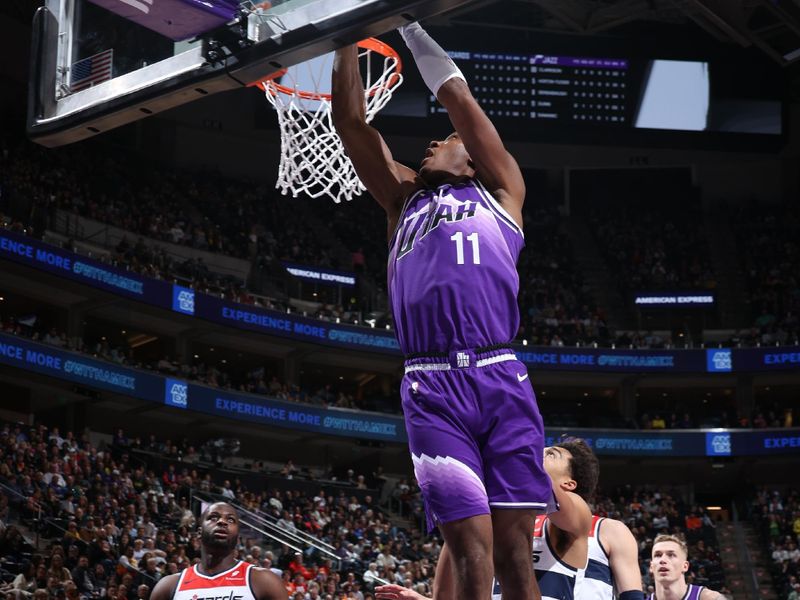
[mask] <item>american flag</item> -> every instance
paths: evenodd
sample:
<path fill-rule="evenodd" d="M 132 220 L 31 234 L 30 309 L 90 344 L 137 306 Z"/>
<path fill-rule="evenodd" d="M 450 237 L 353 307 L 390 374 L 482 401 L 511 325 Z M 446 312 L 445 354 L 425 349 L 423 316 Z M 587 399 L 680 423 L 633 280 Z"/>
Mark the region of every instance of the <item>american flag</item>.
<path fill-rule="evenodd" d="M 95 55 L 81 60 L 73 64 L 71 70 L 71 81 L 70 88 L 71 92 L 76 92 L 112 78 L 113 54 L 113 49 L 109 49 Z"/>

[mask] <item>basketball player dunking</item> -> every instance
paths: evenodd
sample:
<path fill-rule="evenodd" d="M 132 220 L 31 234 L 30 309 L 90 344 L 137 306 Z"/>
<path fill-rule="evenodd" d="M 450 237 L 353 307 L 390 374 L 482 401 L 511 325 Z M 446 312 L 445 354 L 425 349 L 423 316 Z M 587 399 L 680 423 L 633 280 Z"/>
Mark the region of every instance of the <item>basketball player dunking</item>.
<path fill-rule="evenodd" d="M 686 583 L 684 574 L 689 570 L 688 551 L 686 543 L 681 537 L 661 534 L 656 537 L 653 543 L 651 558 L 650 570 L 653 575 L 655 586 L 655 592 L 649 596 L 648 600 L 724 600 L 723 596 L 719 593 L 704 587 Z"/>
<path fill-rule="evenodd" d="M 559 507 L 558 512 L 537 516 L 533 542 L 534 568 L 543 599 L 576 600 L 643 600 L 637 543 L 629 529 L 620 521 L 591 515 L 585 500 L 592 495 L 598 478 L 598 462 L 590 448 L 581 440 L 570 440 L 545 449 L 544 464 L 552 483 Z M 446 544 L 437 567 L 434 596 L 436 600 L 455 600 L 449 566 L 449 557 Z M 376 599 L 381 600 L 430 600 L 410 590 L 394 585 L 376 587 Z M 492 593 L 493 600 L 499 600 L 503 597 L 498 586 Z"/>
<path fill-rule="evenodd" d="M 159 580 L 150 596 L 151 600 L 195 600 L 221 598 L 236 598 L 242 600 L 288 600 L 287 593 L 280 579 L 270 571 L 236 559 L 236 551 L 239 535 L 239 517 L 234 508 L 225 503 L 215 503 L 207 508 L 201 517 L 201 562 L 186 569 L 180 573 L 167 576 Z"/>
<path fill-rule="evenodd" d="M 545 509 L 553 494 L 542 465 L 543 424 L 527 372 L 509 346 L 519 326 L 517 258 L 523 246 L 522 215 L 525 188 L 520 169 L 470 91 L 459 69 L 441 48 L 417 23 L 400 29 L 427 86 L 446 109 L 456 132 L 441 141 L 431 141 L 418 173 L 394 161 L 381 135 L 366 123 L 364 93 L 355 46 L 337 51 L 333 69 L 332 108 L 333 122 L 360 179 L 387 213 L 389 240 L 389 287 L 397 338 L 406 358 L 401 397 L 415 472 L 423 494 L 429 527 L 438 526 L 452 552 L 458 598 L 486 600 L 491 594 L 493 571 L 511 598 L 539 599 L 530 559 L 531 537 L 536 513 Z"/>

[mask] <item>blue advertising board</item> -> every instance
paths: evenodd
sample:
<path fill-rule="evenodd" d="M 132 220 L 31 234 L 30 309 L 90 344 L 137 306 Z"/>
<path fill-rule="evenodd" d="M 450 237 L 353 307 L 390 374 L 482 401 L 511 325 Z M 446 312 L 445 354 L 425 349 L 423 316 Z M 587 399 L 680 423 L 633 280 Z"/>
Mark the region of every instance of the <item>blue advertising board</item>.
<path fill-rule="evenodd" d="M 527 365 L 545 370 L 589 371 L 596 372 L 658 372 L 662 373 L 679 372 L 705 372 L 705 358 L 701 351 L 616 349 L 598 348 L 569 348 L 565 347 L 551 348 L 525 347 L 517 350 L 518 358 Z"/>
<path fill-rule="evenodd" d="M 163 397 L 164 384 L 162 378 L 156 375 L 88 357 L 84 355 L 65 351 L 43 344 L 36 343 L 20 337 L 0 333 L 0 363 L 94 388 L 116 392 L 129 396 L 145 400 L 152 400 Z"/>
<path fill-rule="evenodd" d="M 556 432 L 546 428 L 546 444 L 551 445 L 557 443 L 561 435 L 566 434 L 583 438 L 594 450 L 597 455 L 634 456 L 659 456 L 663 457 L 686 456 L 704 456 L 706 452 L 703 434 L 696 431 L 660 431 L 573 429 L 567 429 Z"/>
<path fill-rule="evenodd" d="M 247 305 L 233 303 L 205 294 L 195 294 L 195 316 L 238 328 L 293 339 L 299 341 L 352 349 L 373 351 L 400 356 L 399 344 L 393 334 L 384 330 L 363 328 L 303 317 Z"/>
<path fill-rule="evenodd" d="M 73 353 L 15 336 L 0 333 L 0 363 L 93 388 L 115 392 L 140 399 L 164 404 L 183 410 L 187 409 L 249 422 L 332 435 L 403 443 L 407 439 L 402 418 L 398 416 L 330 408 L 322 408 L 309 405 L 282 401 L 258 395 L 237 393 L 196 384 L 175 378 L 166 377 Z"/>
<path fill-rule="evenodd" d="M 734 363 L 736 370 L 745 371 L 769 371 L 800 370 L 800 347 L 790 347 L 750 348 L 734 350 Z"/>
<path fill-rule="evenodd" d="M 403 418 L 397 415 L 321 407 L 284 401 L 260 395 L 239 393 L 192 383 L 178 378 L 162 376 L 63 350 L 0 332 L 0 364 L 87 386 L 169 406 L 179 410 L 190 410 L 231 419 L 290 429 L 344 437 L 403 443 L 407 441 Z M 658 431 L 579 429 L 558 430 L 548 427 L 546 444 L 556 443 L 564 433 L 585 438 L 598 455 L 658 457 L 703 456 L 709 457 L 763 455 L 800 454 L 800 429 L 728 430 L 670 430 Z"/>
<path fill-rule="evenodd" d="M 197 317 L 225 326 L 336 348 L 380 353 L 401 358 L 399 346 L 393 332 L 330 322 L 228 301 L 181 286 L 141 276 L 56 247 L 11 231 L 0 230 L 0 259 L 6 259 L 130 299 L 136 300 L 189 317 Z M 552 347 L 536 347 L 517 344 L 515 348 L 519 359 L 533 370 L 552 371 L 576 371 L 620 373 L 713 373 L 758 372 L 786 370 L 800 370 L 800 347 L 692 349 L 685 350 L 667 349 L 662 350 Z"/>
<path fill-rule="evenodd" d="M 171 286 L 166 282 L 144 277 L 56 247 L 14 232 L 0 229 L 0 257 L 8 259 L 112 293 L 154 304 L 163 306 L 170 300 Z"/>
<path fill-rule="evenodd" d="M 407 440 L 403 421 L 401 417 L 367 412 L 318 407 L 305 404 L 287 402 L 269 398 L 214 389 L 203 386 L 188 384 L 188 402 L 191 409 L 211 414 L 226 416 L 233 419 L 324 434 L 394 442 L 403 442 Z"/>
<path fill-rule="evenodd" d="M 765 455 L 800 454 L 800 428 L 751 430 L 747 429 L 675 430 L 605 430 L 576 428 L 557 430 L 546 428 L 546 445 L 557 443 L 563 434 L 584 438 L 597 455 L 671 457 L 691 456 L 716 458 L 723 457 Z"/>

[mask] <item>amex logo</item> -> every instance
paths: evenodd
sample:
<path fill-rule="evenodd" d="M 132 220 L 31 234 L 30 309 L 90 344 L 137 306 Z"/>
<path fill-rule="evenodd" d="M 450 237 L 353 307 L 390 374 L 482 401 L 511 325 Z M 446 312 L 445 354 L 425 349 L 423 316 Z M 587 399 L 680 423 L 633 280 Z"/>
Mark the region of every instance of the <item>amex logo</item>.
<path fill-rule="evenodd" d="M 732 456 L 732 442 L 730 433 L 726 433 L 706 432 L 706 452 L 707 456 Z"/>
<path fill-rule="evenodd" d="M 165 404 L 184 409 L 188 407 L 188 385 L 183 381 L 167 378 L 165 382 Z"/>
<path fill-rule="evenodd" d="M 173 285 L 173 300 L 172 307 L 174 311 L 190 315 L 194 315 L 195 309 L 195 293 L 192 289 L 177 285 Z"/>
<path fill-rule="evenodd" d="M 706 351 L 707 355 L 707 372 L 730 372 L 733 370 L 732 351 L 729 349 L 710 349 Z"/>

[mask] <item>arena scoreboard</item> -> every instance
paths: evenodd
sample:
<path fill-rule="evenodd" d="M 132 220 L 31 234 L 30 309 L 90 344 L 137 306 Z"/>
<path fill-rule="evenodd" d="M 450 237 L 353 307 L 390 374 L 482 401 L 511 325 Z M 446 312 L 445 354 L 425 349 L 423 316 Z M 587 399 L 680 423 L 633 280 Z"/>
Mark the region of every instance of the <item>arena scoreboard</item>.
<path fill-rule="evenodd" d="M 634 139 L 622 135 L 623 130 L 666 131 L 780 135 L 783 129 L 780 93 L 773 80 L 780 78 L 768 69 L 764 85 L 733 74 L 725 61 L 676 59 L 597 51 L 556 51 L 506 52 L 474 48 L 454 50 L 452 46 L 446 51 L 463 73 L 472 93 L 503 137 L 522 139 L 548 132 L 579 134 L 584 131 L 594 141 L 602 129 L 610 133 L 614 143 Z M 404 89 L 396 93 L 396 107 L 388 106 L 384 113 L 404 117 L 426 117 L 432 120 L 447 119 L 446 110 L 415 77 L 407 77 Z M 401 123 L 402 132 L 408 131 L 408 122 Z"/>
<path fill-rule="evenodd" d="M 629 102 L 630 71 L 628 61 L 624 59 L 569 56 L 512 54 L 454 51 L 449 53 L 463 71 L 474 95 L 489 116 L 528 120 L 607 123 L 627 126 L 633 109 Z M 430 113 L 445 113 L 444 109 L 430 96 Z"/>

